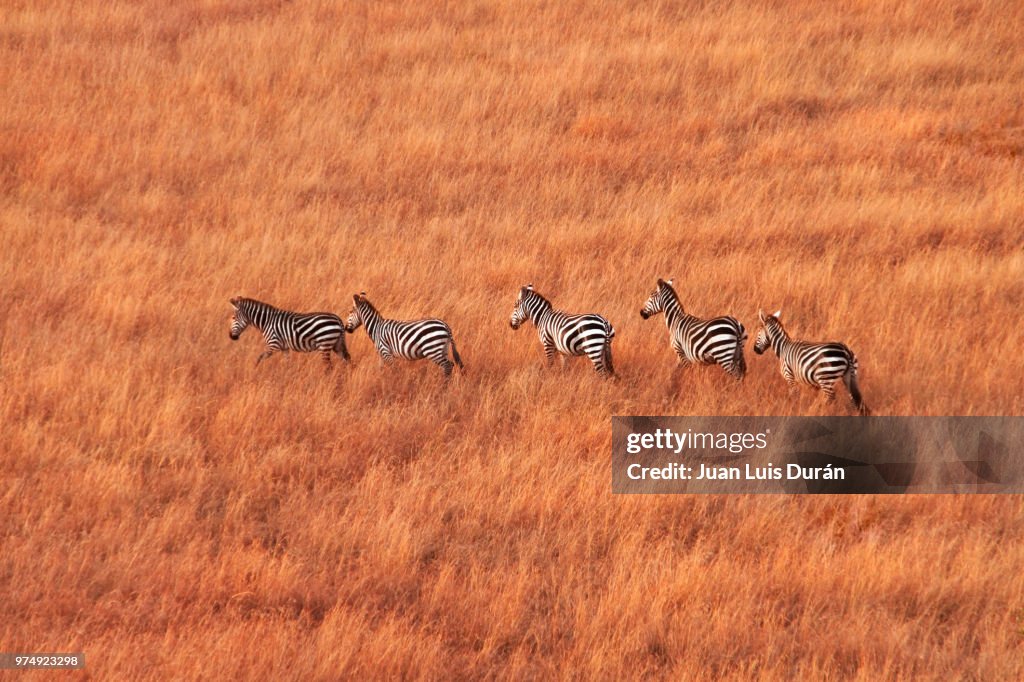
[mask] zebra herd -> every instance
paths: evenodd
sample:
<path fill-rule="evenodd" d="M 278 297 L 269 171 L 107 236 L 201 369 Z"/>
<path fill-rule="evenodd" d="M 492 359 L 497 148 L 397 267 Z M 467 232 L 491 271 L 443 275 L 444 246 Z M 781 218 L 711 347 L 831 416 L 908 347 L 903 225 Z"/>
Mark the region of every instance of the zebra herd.
<path fill-rule="evenodd" d="M 353 295 L 353 307 L 345 322 L 333 313 L 294 313 L 252 299 L 239 297 L 230 299 L 234 310 L 229 335 L 235 341 L 250 324 L 262 332 L 266 348 L 257 359 L 257 364 L 278 351 L 320 352 L 326 367 L 330 369 L 332 351 L 348 362 L 350 356 L 343 337 L 363 326 L 385 365 L 392 365 L 395 357 L 408 360 L 429 359 L 440 367 L 447 380 L 455 367 L 464 368 L 449 325 L 437 318 L 405 321 L 384 318 L 363 293 Z M 735 317 L 723 316 L 705 320 L 685 312 L 671 281 L 660 280 L 639 313 L 644 320 L 663 312 L 671 346 L 681 366 L 692 364 L 716 365 L 740 382 L 747 372 L 743 349 L 748 336 L 743 325 Z M 870 413 L 862 399 L 857 381 L 858 363 L 849 347 L 839 342 L 815 343 L 791 339 L 780 321 L 780 311 L 768 316 L 759 310 L 760 329 L 754 343 L 754 352 L 761 355 L 770 347 L 778 356 L 781 374 L 792 388 L 799 382 L 822 391 L 828 401 L 834 400 L 836 382 L 844 381 L 854 405 L 861 414 Z M 530 284 L 521 287 L 509 321 L 514 331 L 529 319 L 536 327 L 549 366 L 556 354 L 588 357 L 597 372 L 606 378 L 614 375 L 611 346 L 616 331 L 605 317 L 597 314 L 570 314 L 557 309 Z"/>

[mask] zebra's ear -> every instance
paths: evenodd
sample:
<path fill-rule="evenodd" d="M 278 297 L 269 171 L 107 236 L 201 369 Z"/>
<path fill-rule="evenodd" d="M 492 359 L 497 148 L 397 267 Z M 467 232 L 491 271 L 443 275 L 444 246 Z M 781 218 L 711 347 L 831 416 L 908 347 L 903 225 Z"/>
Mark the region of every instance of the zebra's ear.
<path fill-rule="evenodd" d="M 530 291 L 533 291 L 534 287 L 535 286 L 531 283 L 529 283 L 528 285 L 527 283 L 526 289 Z"/>
<path fill-rule="evenodd" d="M 667 285 L 672 286 L 673 284 L 673 279 L 670 279 L 667 281 Z"/>
<path fill-rule="evenodd" d="M 781 313 L 781 309 L 778 310 L 771 316 L 777 319 L 780 319 Z"/>
<path fill-rule="evenodd" d="M 764 309 L 759 309 L 758 314 L 758 315 L 760 322 L 764 323 L 766 320 L 766 316 L 763 310 Z"/>
<path fill-rule="evenodd" d="M 665 284 L 665 282 L 662 278 L 658 278 L 657 282 L 658 286 L 661 286 Z"/>
<path fill-rule="evenodd" d="M 238 307 L 240 299 L 240 297 L 235 297 L 230 299 L 230 302 L 233 307 L 236 308 Z"/>
<path fill-rule="evenodd" d="M 359 294 L 355 294 L 354 293 L 353 298 L 354 303 L 359 303 L 360 301 L 360 296 Z"/>

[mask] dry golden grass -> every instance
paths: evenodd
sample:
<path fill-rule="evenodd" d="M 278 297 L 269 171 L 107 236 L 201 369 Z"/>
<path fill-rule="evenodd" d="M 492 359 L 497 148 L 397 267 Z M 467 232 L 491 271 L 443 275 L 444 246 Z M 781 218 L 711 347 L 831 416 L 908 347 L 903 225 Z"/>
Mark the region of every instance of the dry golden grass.
<path fill-rule="evenodd" d="M 757 307 L 778 308 L 796 336 L 847 341 L 861 360 L 863 395 L 878 415 L 1024 414 L 1019 320 L 1024 294 L 1024 51 L 1024 6 L 1001 2 L 504 3 L 124 2 L 5 2 L 0 10 L 0 418 L 4 424 L 0 495 L 0 650 L 85 650 L 89 675 L 101 679 L 413 677 L 903 679 L 1018 679 L 1024 676 L 1024 511 L 1019 497 L 623 497 L 610 494 L 611 414 L 850 414 L 844 399 L 827 408 L 810 392 L 786 396 L 773 359 L 748 353 L 751 375 L 738 387 L 714 367 L 689 371 L 675 390 L 664 324 L 637 315 L 658 276 L 672 277 L 691 312 L 737 315 L 754 335 Z M 386 315 L 445 317 L 468 367 L 445 391 L 436 368 L 422 363 L 384 371 L 363 331 L 349 340 L 354 362 L 326 378 L 315 355 L 275 357 L 256 369 L 257 335 L 228 341 L 229 297 L 242 293 L 293 309 L 347 311 L 362 288 Z M 601 311 L 615 323 L 618 382 L 600 382 L 582 360 L 548 371 L 532 328 L 513 333 L 507 323 L 517 287 L 530 280 L 564 309 Z"/>

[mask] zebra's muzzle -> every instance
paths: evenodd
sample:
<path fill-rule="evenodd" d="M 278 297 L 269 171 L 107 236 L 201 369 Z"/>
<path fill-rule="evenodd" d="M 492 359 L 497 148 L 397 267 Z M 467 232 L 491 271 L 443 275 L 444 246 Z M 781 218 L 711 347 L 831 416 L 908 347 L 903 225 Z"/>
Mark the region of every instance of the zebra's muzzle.
<path fill-rule="evenodd" d="M 640 312 L 640 316 L 645 320 L 649 318 L 651 316 L 645 310 L 641 310 Z"/>
<path fill-rule="evenodd" d="M 240 338 L 239 337 L 238 335 L 233 333 L 234 332 L 229 332 L 229 336 L 232 341 L 236 341 Z"/>

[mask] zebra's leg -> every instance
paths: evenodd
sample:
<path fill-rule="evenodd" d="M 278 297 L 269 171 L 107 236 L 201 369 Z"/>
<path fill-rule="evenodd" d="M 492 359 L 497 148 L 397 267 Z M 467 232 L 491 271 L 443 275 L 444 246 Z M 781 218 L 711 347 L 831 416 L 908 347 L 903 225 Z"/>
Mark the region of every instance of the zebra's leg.
<path fill-rule="evenodd" d="M 787 392 L 791 397 L 799 395 L 800 389 L 797 380 L 788 364 L 783 363 L 782 368 L 782 374 L 787 384 Z"/>
<path fill-rule="evenodd" d="M 682 352 L 677 350 L 677 363 L 673 368 L 670 376 L 669 387 L 669 395 L 673 396 L 680 392 L 683 383 L 692 366 L 692 364 L 685 356 Z"/>
<path fill-rule="evenodd" d="M 785 380 L 791 392 L 797 388 L 796 381 L 795 377 L 789 365 L 784 363 L 782 366 L 782 373 Z"/>
<path fill-rule="evenodd" d="M 689 369 L 692 363 L 683 355 L 679 353 L 677 363 L 673 369 L 672 377 L 674 381 L 678 381 Z"/>
<path fill-rule="evenodd" d="M 737 381 L 742 381 L 745 374 L 745 369 L 730 360 L 728 360 L 721 364 L 725 372 Z"/>
<path fill-rule="evenodd" d="M 555 351 L 555 347 L 554 343 L 545 340 L 543 343 L 543 348 L 547 366 L 549 367 L 553 366 L 554 360 Z M 564 365 L 564 357 L 563 359 L 563 367 Z"/>
<path fill-rule="evenodd" d="M 332 347 L 322 347 L 320 351 L 322 359 L 325 365 L 325 371 L 329 373 L 331 369 L 332 365 L 331 359 L 330 355 L 332 351 Z"/>
<path fill-rule="evenodd" d="M 746 373 L 746 363 L 743 354 L 743 345 L 742 340 L 738 340 L 732 355 L 727 360 L 728 366 L 723 365 L 728 373 L 738 381 L 742 381 Z"/>
<path fill-rule="evenodd" d="M 731 356 L 718 359 L 714 356 L 710 356 L 705 360 L 705 364 L 718 365 L 728 374 L 735 377 L 735 368 Z"/>
<path fill-rule="evenodd" d="M 605 347 L 603 346 L 597 349 L 589 351 L 587 355 L 593 365 L 596 372 L 601 376 L 606 377 L 610 374 L 609 369 L 606 363 L 606 356 Z"/>
<path fill-rule="evenodd" d="M 444 344 L 440 348 L 425 356 L 427 358 L 440 367 L 446 380 L 449 380 L 453 371 L 454 365 L 448 356 L 448 344 Z"/>
<path fill-rule="evenodd" d="M 677 363 L 673 368 L 671 375 L 671 380 L 672 390 L 674 391 L 678 389 L 678 385 L 682 378 L 687 372 L 691 365 L 691 364 L 682 353 L 677 353 Z"/>
<path fill-rule="evenodd" d="M 258 358 L 256 363 L 257 367 L 261 363 L 263 359 L 268 358 L 276 352 L 283 352 L 287 350 L 286 346 L 279 337 L 277 333 L 272 330 L 264 333 L 265 350 Z"/>
<path fill-rule="evenodd" d="M 611 340 L 609 337 L 604 346 L 604 361 L 607 373 L 607 376 L 614 377 L 615 374 L 612 355 Z"/>
<path fill-rule="evenodd" d="M 825 401 L 829 403 L 833 402 L 835 398 L 835 379 L 830 379 L 819 384 L 825 398 Z"/>
<path fill-rule="evenodd" d="M 388 367 L 393 366 L 394 362 L 393 355 L 389 347 L 382 342 L 375 342 L 375 345 L 378 351 L 382 364 Z"/>

